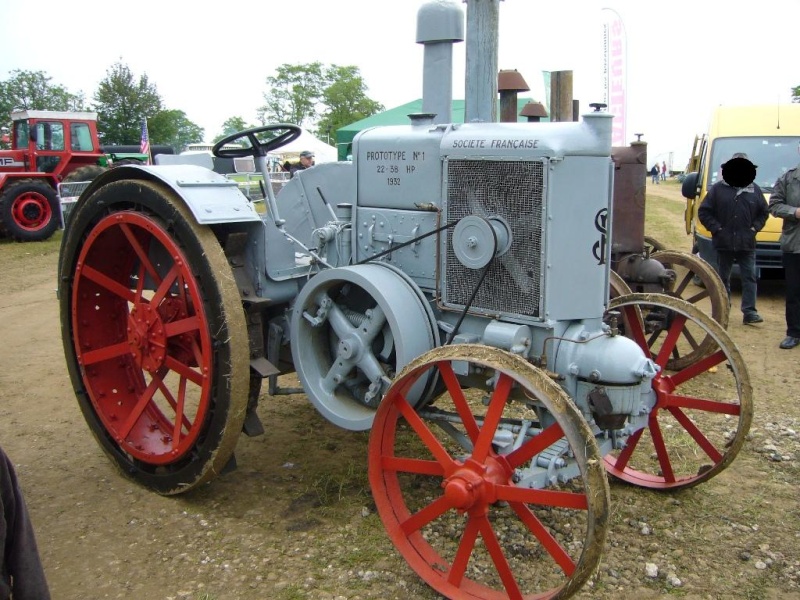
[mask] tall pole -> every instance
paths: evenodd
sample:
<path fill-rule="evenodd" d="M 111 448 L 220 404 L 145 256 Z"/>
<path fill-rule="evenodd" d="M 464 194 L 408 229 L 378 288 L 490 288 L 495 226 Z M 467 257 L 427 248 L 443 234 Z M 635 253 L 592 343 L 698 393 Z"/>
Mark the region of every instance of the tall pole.
<path fill-rule="evenodd" d="M 466 62 L 465 123 L 474 121 L 495 122 L 497 117 L 499 24 L 499 0 L 467 0 L 467 33 Z"/>

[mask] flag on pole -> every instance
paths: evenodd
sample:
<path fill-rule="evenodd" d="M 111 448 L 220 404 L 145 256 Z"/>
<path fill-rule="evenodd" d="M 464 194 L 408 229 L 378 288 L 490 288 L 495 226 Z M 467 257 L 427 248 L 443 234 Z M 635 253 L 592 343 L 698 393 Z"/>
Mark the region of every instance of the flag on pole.
<path fill-rule="evenodd" d="M 614 116 L 612 128 L 612 146 L 624 146 L 628 144 L 626 131 L 627 117 L 627 43 L 625 28 L 621 17 L 615 10 L 608 8 L 603 8 L 605 58 L 604 62 L 605 82 L 605 102 L 608 107 L 608 112 Z"/>
<path fill-rule="evenodd" d="M 140 152 L 147 155 L 147 159 L 146 164 L 152 164 L 152 158 L 150 150 L 149 136 L 146 118 L 143 118 L 141 128 L 141 137 Z"/>

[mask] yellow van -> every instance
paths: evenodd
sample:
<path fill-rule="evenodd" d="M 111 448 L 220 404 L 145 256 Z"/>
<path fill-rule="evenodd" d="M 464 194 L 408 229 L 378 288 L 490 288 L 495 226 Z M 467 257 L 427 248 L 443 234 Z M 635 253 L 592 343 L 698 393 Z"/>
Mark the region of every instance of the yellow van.
<path fill-rule="evenodd" d="M 800 104 L 778 105 L 756 106 L 720 106 L 714 109 L 707 134 L 696 138 L 689 164 L 690 171 L 683 180 L 682 193 L 687 200 L 685 215 L 687 234 L 693 235 L 694 249 L 709 263 L 716 265 L 716 253 L 711 243 L 711 234 L 698 220 L 697 211 L 709 188 L 721 178 L 721 165 L 737 152 L 744 152 L 757 167 L 756 184 L 761 187 L 767 200 L 774 184 L 779 176 L 800 163 Z M 757 235 L 756 264 L 759 275 L 762 269 L 782 269 L 779 241 L 783 221 L 770 216 L 763 230 Z"/>

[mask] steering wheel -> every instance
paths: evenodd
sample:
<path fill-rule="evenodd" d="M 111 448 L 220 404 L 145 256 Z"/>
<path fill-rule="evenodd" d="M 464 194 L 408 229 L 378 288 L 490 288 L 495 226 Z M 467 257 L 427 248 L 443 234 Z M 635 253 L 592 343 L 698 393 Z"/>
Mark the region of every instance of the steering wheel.
<path fill-rule="evenodd" d="M 234 158 L 250 156 L 266 156 L 268 152 L 283 146 L 298 138 L 302 132 L 301 127 L 291 124 L 275 124 L 250 129 L 234 133 L 218 141 L 212 148 L 213 155 L 222 158 Z M 249 143 L 251 147 L 235 148 L 222 148 L 226 145 L 245 138 Z M 258 136 L 265 133 L 274 133 L 265 140 Z"/>

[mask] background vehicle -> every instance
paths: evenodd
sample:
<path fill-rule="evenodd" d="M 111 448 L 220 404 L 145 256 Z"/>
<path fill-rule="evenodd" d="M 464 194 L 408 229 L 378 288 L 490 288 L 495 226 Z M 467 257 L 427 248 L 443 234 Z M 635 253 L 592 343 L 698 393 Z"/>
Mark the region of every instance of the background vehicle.
<path fill-rule="evenodd" d="M 777 178 L 800 161 L 798 150 L 800 142 L 800 104 L 782 105 L 721 106 L 714 109 L 707 134 L 696 137 L 689 168 L 698 165 L 695 171 L 688 173 L 682 184 L 682 193 L 687 199 L 685 215 L 687 233 L 693 235 L 694 245 L 701 257 L 716 266 L 716 254 L 711 242 L 711 234 L 697 219 L 698 209 L 710 186 L 721 178 L 720 166 L 736 152 L 744 152 L 757 167 L 757 177 L 755 183 L 761 187 L 767 199 Z M 756 262 L 759 273 L 763 269 L 777 270 L 782 269 L 779 242 L 782 220 L 770 217 L 762 231 L 757 235 Z"/>
<path fill-rule="evenodd" d="M 56 184 L 68 177 L 86 177 L 97 174 L 108 162 L 99 145 L 96 124 L 96 112 L 19 111 L 12 114 L 11 150 L 0 151 L 0 233 L 20 241 L 34 241 L 48 239 L 58 229 L 60 211 Z"/>

